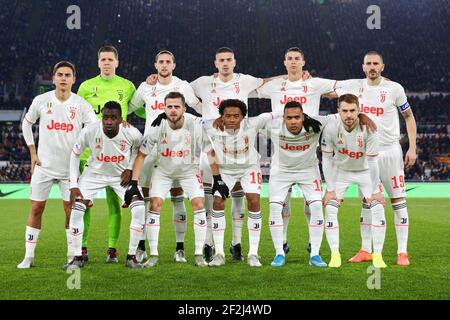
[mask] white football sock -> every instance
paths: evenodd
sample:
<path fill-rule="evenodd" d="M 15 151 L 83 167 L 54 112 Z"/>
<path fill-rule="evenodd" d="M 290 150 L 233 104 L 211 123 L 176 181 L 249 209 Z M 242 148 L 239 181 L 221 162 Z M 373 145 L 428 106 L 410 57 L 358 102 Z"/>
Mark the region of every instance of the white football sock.
<path fill-rule="evenodd" d="M 262 221 L 261 216 L 261 212 L 250 212 L 249 210 L 248 215 L 248 221 L 249 243 L 249 251 L 248 255 L 258 255 L 258 250 L 260 238 L 261 230 L 261 225 Z"/>
<path fill-rule="evenodd" d="M 310 256 L 312 257 L 320 254 L 319 253 L 323 237 L 324 225 L 324 217 L 322 207 L 322 200 L 317 200 L 319 201 L 314 201 L 309 204 L 309 206 L 311 213 L 309 227 L 309 235 L 311 246 L 311 251 Z"/>
<path fill-rule="evenodd" d="M 26 250 L 25 257 L 28 258 L 34 258 L 35 254 L 35 250 L 39 236 L 40 232 L 40 229 L 33 228 L 28 226 L 26 226 L 25 241 L 25 246 Z"/>
<path fill-rule="evenodd" d="M 185 237 L 187 228 L 187 223 L 186 225 L 187 220 L 186 209 L 184 202 L 184 194 L 179 196 L 171 197 L 171 199 L 173 206 L 173 221 L 175 230 L 176 238 L 177 243 L 185 241 Z"/>
<path fill-rule="evenodd" d="M 215 250 L 216 254 L 220 254 L 225 255 L 224 252 L 223 246 L 224 240 L 224 235 L 226 226 L 226 222 L 225 218 L 224 211 L 217 211 L 213 210 L 212 213 L 212 227 L 213 237 L 215 248 Z"/>
<path fill-rule="evenodd" d="M 371 207 L 372 215 L 372 226 L 373 248 L 373 253 L 382 253 L 384 242 L 385 240 L 386 228 L 385 211 L 383 205 L 376 201 L 372 201 Z"/>
<path fill-rule="evenodd" d="M 203 249 L 205 242 L 207 228 L 206 221 L 206 212 L 205 208 L 200 210 L 194 211 L 194 227 L 195 249 L 195 255 L 202 255 Z"/>
<path fill-rule="evenodd" d="M 136 255 L 136 252 L 139 242 L 144 239 L 144 231 L 146 215 L 145 210 L 145 205 L 144 201 L 133 201 L 129 207 L 131 211 L 130 233 L 129 248 L 128 255 Z"/>
<path fill-rule="evenodd" d="M 360 231 L 362 242 L 362 249 L 368 253 L 372 253 L 372 212 L 369 205 L 363 202 L 362 206 L 360 220 Z"/>
<path fill-rule="evenodd" d="M 291 213 L 290 206 L 291 190 L 290 188 L 286 197 L 284 206 L 282 211 L 283 225 L 283 242 L 286 243 L 287 243 L 287 237 L 288 227 Z"/>
<path fill-rule="evenodd" d="M 232 199 L 232 206 L 231 210 L 232 216 L 232 246 L 241 243 L 242 239 L 242 230 L 244 222 L 245 210 L 244 192 L 241 190 L 231 193 Z"/>
<path fill-rule="evenodd" d="M 394 212 L 395 227 L 398 246 L 397 254 L 403 253 L 407 253 L 408 232 L 409 228 L 409 220 L 407 208 L 406 204 L 406 200 L 393 204 L 392 205 Z"/>
<path fill-rule="evenodd" d="M 211 194 L 211 190 L 212 190 L 211 186 L 204 186 L 205 200 L 206 219 L 207 225 L 207 230 L 206 235 L 205 244 L 212 246 L 214 244 L 213 240 L 212 225 L 212 217 L 213 199 L 213 195 Z"/>
<path fill-rule="evenodd" d="M 283 249 L 283 221 L 282 214 L 283 202 L 270 202 L 269 228 L 276 253 L 276 255 L 281 255 L 285 256 Z"/>
<path fill-rule="evenodd" d="M 80 202 L 76 202 L 71 211 L 69 227 L 70 227 L 72 238 L 72 243 L 71 250 L 75 256 L 82 256 L 82 240 L 84 229 L 84 222 L 83 218 L 86 210 L 86 206 Z"/>
<path fill-rule="evenodd" d="M 338 212 L 340 204 L 334 200 L 330 200 L 326 206 L 325 210 L 327 215 L 325 223 L 325 231 L 328 243 L 329 243 L 330 249 L 332 253 L 339 252 L 339 233 Z"/>
<path fill-rule="evenodd" d="M 149 243 L 150 255 L 154 256 L 158 256 L 159 255 L 158 250 L 159 234 L 160 228 L 160 214 L 157 212 L 153 211 L 149 211 L 146 215 L 146 228 L 147 238 Z"/>

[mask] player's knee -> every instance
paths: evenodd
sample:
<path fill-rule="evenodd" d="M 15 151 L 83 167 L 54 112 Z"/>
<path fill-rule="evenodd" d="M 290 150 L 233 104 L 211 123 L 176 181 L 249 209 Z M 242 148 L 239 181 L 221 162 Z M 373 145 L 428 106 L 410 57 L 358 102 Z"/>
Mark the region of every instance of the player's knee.
<path fill-rule="evenodd" d="M 191 200 L 192 207 L 194 211 L 196 211 L 204 209 L 204 199 L 201 197 L 196 197 Z"/>
<path fill-rule="evenodd" d="M 406 202 L 406 198 L 405 197 L 402 197 L 398 198 L 391 198 L 391 204 L 394 204 L 402 202 Z"/>
<path fill-rule="evenodd" d="M 153 198 L 151 198 L 150 206 L 150 210 L 156 212 L 161 212 L 162 207 L 163 203 L 163 199 L 155 197 Z"/>
<path fill-rule="evenodd" d="M 30 215 L 35 216 L 33 217 L 38 217 L 42 216 L 43 213 L 45 208 L 46 202 L 44 201 L 32 201 L 32 203 Z"/>
<path fill-rule="evenodd" d="M 260 202 L 259 195 L 253 195 L 247 197 L 248 205 L 248 210 L 254 212 L 260 211 Z"/>
<path fill-rule="evenodd" d="M 224 210 L 225 205 L 225 201 L 220 197 L 216 196 L 214 196 L 213 207 L 214 210 Z"/>

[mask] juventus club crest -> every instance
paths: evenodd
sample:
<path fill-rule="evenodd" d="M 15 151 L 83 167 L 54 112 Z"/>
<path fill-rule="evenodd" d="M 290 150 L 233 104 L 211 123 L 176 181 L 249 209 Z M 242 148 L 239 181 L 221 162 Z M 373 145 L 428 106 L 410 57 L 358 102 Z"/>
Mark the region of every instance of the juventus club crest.
<path fill-rule="evenodd" d="M 167 144 L 168 143 L 167 140 L 167 134 L 165 133 L 161 142 L 161 144 Z"/>
<path fill-rule="evenodd" d="M 47 105 L 47 112 L 45 113 L 49 114 L 53 114 L 53 107 L 52 102 L 48 102 Z"/>
<path fill-rule="evenodd" d="M 211 84 L 211 93 L 216 93 L 215 87 L 216 89 L 216 84 L 213 78 L 213 82 Z"/>
<path fill-rule="evenodd" d="M 98 91 L 98 87 L 97 86 L 92 88 L 93 97 L 95 98 L 99 97 L 97 95 Z"/>
<path fill-rule="evenodd" d="M 342 133 L 338 133 L 338 139 L 337 144 L 344 144 L 343 137 Z"/>
<path fill-rule="evenodd" d="M 306 131 L 304 136 L 306 141 L 308 141 L 310 138 L 310 133 L 307 132 Z"/>
<path fill-rule="evenodd" d="M 386 98 L 386 96 L 387 92 L 385 91 L 381 91 L 380 94 L 380 102 L 383 103 L 385 102 Z"/>
<path fill-rule="evenodd" d="M 184 136 L 184 144 L 186 145 L 190 145 L 191 143 L 191 137 L 189 133 L 185 133 Z"/>
<path fill-rule="evenodd" d="M 119 101 L 123 101 L 124 96 L 123 91 L 124 90 L 117 90 L 118 98 Z"/>
<path fill-rule="evenodd" d="M 358 135 L 357 138 L 357 143 L 358 147 L 362 148 L 363 146 L 363 137 L 360 135 Z"/>
<path fill-rule="evenodd" d="M 152 92 L 151 96 L 154 97 L 156 97 L 156 86 L 153 86 L 152 88 Z"/>
<path fill-rule="evenodd" d="M 363 87 L 360 87 L 358 95 L 359 100 L 361 97 L 362 99 L 362 96 L 364 89 Z"/>
<path fill-rule="evenodd" d="M 240 92 L 240 87 L 239 82 L 237 82 L 233 85 L 235 86 L 235 90 L 236 94 L 239 94 Z"/>
<path fill-rule="evenodd" d="M 95 141 L 96 146 L 94 147 L 97 149 L 102 149 L 101 140 L 101 138 L 96 138 Z"/>
<path fill-rule="evenodd" d="M 306 94 L 308 90 L 307 84 L 302 84 L 302 88 L 304 93 Z"/>
<path fill-rule="evenodd" d="M 125 140 L 120 140 L 119 147 L 120 151 L 123 151 L 121 152 L 125 151 L 127 144 Z"/>
<path fill-rule="evenodd" d="M 286 91 L 286 83 L 288 82 L 284 81 L 283 80 L 281 90 L 279 91 Z"/>
<path fill-rule="evenodd" d="M 71 107 L 69 108 L 70 112 L 70 119 L 74 120 L 76 116 L 77 107 Z"/>

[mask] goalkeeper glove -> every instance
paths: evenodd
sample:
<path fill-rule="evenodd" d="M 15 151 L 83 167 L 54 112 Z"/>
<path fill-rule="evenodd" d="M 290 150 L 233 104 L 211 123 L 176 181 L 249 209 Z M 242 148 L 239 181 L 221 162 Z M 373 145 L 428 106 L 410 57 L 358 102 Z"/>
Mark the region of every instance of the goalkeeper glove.
<path fill-rule="evenodd" d="M 163 119 L 167 119 L 167 114 L 165 112 L 161 112 L 163 113 L 160 113 L 157 117 L 151 124 L 152 128 L 153 127 L 161 126 L 160 125 Z"/>
<path fill-rule="evenodd" d="M 125 203 L 129 206 L 131 202 L 133 197 L 136 196 L 140 199 L 138 200 L 143 200 L 143 198 L 138 188 L 137 184 L 137 180 L 131 180 L 131 181 L 126 190 L 124 198 Z"/>

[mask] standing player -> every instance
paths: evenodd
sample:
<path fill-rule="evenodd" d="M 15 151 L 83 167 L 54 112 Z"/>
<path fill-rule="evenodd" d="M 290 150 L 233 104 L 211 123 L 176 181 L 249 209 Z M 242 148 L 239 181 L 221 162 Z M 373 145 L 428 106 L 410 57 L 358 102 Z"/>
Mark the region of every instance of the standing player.
<path fill-rule="evenodd" d="M 223 100 L 228 99 L 237 99 L 243 101 L 247 106 L 250 93 L 265 83 L 274 78 L 263 79 L 240 73 L 234 73 L 234 69 L 236 65 L 235 55 L 232 49 L 225 47 L 216 50 L 214 64 L 218 71 L 218 76 L 203 76 L 190 83 L 196 94 L 202 101 L 202 116 L 204 120 L 212 120 L 219 117 L 218 107 Z M 237 183 L 235 188 L 231 191 L 232 201 L 232 242 L 230 248 L 233 257 L 233 261 L 243 261 L 241 245 L 243 220 L 245 211 L 244 194 L 241 184 Z M 213 246 L 211 218 L 213 202 L 213 196 L 211 192 L 212 177 L 207 155 L 203 153 L 200 160 L 200 167 L 204 184 L 205 194 L 205 205 L 207 214 L 208 230 L 204 253 L 207 261 L 212 260 L 213 250 Z"/>
<path fill-rule="evenodd" d="M 158 248 L 160 224 L 160 216 L 165 197 L 175 181 L 179 183 L 191 201 L 194 213 L 195 257 L 195 265 L 203 267 L 207 265 L 202 256 L 202 251 L 206 235 L 206 215 L 204 207 L 204 193 L 198 166 L 198 158 L 197 153 L 202 143 L 202 128 L 201 119 L 185 116 L 185 97 L 179 92 L 171 92 L 164 97 L 164 112 L 158 118 L 164 117 L 167 121 L 162 121 L 158 127 L 152 127 L 148 130 L 133 167 L 132 186 L 126 193 L 126 200 L 135 195 L 139 195 L 139 190 L 135 187 L 144 165 L 145 157 L 156 150 L 157 156 L 150 184 L 150 208 L 146 220 L 146 232 L 150 250 L 150 257 L 144 265 L 146 267 L 154 267 L 158 262 Z"/>
<path fill-rule="evenodd" d="M 286 50 L 284 64 L 288 74 L 287 79 L 283 78 L 278 78 L 268 82 L 257 90 L 260 98 L 266 98 L 271 99 L 272 112 L 282 117 L 285 104 L 290 101 L 298 101 L 302 106 L 304 112 L 310 116 L 315 116 L 319 114 L 319 108 L 321 95 L 329 93 L 335 90 L 336 81 L 327 79 L 317 78 L 309 78 L 305 80 L 302 79 L 303 67 L 305 65 L 304 54 L 298 47 L 293 47 Z M 284 243 L 283 248 L 286 254 L 289 250 L 287 239 L 287 232 L 290 215 L 290 200 L 291 192 L 289 190 L 283 210 L 283 237 Z M 310 222 L 310 217 L 311 213 L 306 203 L 304 212 L 307 219 L 308 225 Z M 307 251 L 311 251 L 309 243 Z"/>
<path fill-rule="evenodd" d="M 128 80 L 116 75 L 116 70 L 119 64 L 117 48 L 111 46 L 104 46 L 99 49 L 98 54 L 98 66 L 100 70 L 100 75 L 85 81 L 79 87 L 78 94 L 88 101 L 100 119 L 102 118 L 101 108 L 109 101 L 117 101 L 121 106 L 123 119 L 127 118 L 128 105 L 135 91 L 133 83 Z M 106 195 L 109 219 L 108 224 L 108 246 L 106 263 L 118 263 L 118 256 L 116 246 L 120 232 L 121 220 L 121 202 L 118 196 L 111 187 L 106 187 Z M 90 225 L 90 208 L 88 208 L 84 216 L 85 230 L 83 236 L 83 257 L 86 262 L 88 259 L 87 247 Z M 81 156 L 80 171 L 83 171 L 88 159 L 90 152 L 88 148 Z"/>
<path fill-rule="evenodd" d="M 72 206 L 70 221 L 70 228 L 72 232 L 72 249 L 75 255 L 72 261 L 65 265 L 64 269 L 81 268 L 84 264 L 82 253 L 82 238 L 84 231 L 84 215 L 87 207 L 92 206 L 95 194 L 107 187 L 111 187 L 120 198 L 124 199 L 125 188 L 129 183 L 132 175 L 130 168 L 133 164 L 142 139 L 142 134 L 135 128 L 127 124 L 122 124 L 122 112 L 120 104 L 114 101 L 106 102 L 102 110 L 102 121 L 88 126 L 83 129 L 73 148 L 70 160 L 70 198 Z M 133 268 L 142 268 L 142 265 L 138 263 L 135 256 L 138 244 L 143 235 L 145 220 L 145 211 L 142 199 L 136 199 L 130 206 L 132 215 L 130 226 L 130 240 L 126 266 Z M 80 177 L 79 173 L 80 161 L 80 155 L 88 146 L 91 150 L 91 155 L 87 166 Z"/>
<path fill-rule="evenodd" d="M 69 166 L 70 150 L 82 129 L 82 125 L 97 121 L 95 114 L 89 104 L 82 98 L 71 92 L 71 88 L 75 82 L 76 69 L 70 62 L 60 61 L 53 68 L 53 83 L 57 89 L 35 97 L 23 121 L 22 125 L 24 138 L 29 148 L 31 157 L 31 169 L 32 175 L 30 189 L 31 210 L 26 228 L 25 239 L 25 245 L 26 251 L 24 260 L 17 267 L 21 269 L 31 267 L 34 261 L 35 249 L 40 233 L 42 216 L 48 196 L 54 181 L 58 182 L 62 197 L 64 209 L 66 214 L 66 233 L 68 245 L 70 244 L 71 238 L 69 227 L 70 208 L 69 195 Z M 31 126 L 40 118 L 39 129 L 39 146 L 37 155 Z M 68 258 L 73 255 L 68 249 Z"/>
<path fill-rule="evenodd" d="M 137 109 L 144 107 L 146 112 L 146 122 L 144 136 L 150 132 L 151 124 L 159 114 L 164 113 L 164 100 L 166 95 L 171 92 L 179 92 L 183 94 L 189 106 L 187 111 L 196 114 L 193 108 L 200 109 L 200 102 L 194 93 L 188 82 L 182 80 L 172 75 L 176 66 L 175 57 L 170 51 L 164 50 L 156 54 L 154 66 L 157 71 L 156 83 L 150 84 L 144 82 L 139 86 L 131 101 L 129 112 L 130 113 Z M 186 209 L 184 203 L 184 198 L 183 191 L 175 181 L 174 188 L 171 188 L 171 200 L 173 204 L 173 219 L 176 236 L 176 248 L 174 258 L 175 262 L 186 262 L 184 250 L 184 243 L 186 231 Z M 149 194 L 149 188 L 153 170 L 157 159 L 156 149 L 145 158 L 144 167 L 139 178 L 145 199 L 147 199 Z M 145 240 L 142 240 L 139 246 L 137 257 L 139 262 L 146 258 L 145 249 Z"/>
<path fill-rule="evenodd" d="M 358 124 L 359 103 L 357 96 L 350 94 L 343 94 L 338 101 L 338 109 L 340 120 L 329 124 L 323 131 L 322 140 L 323 172 L 326 180 L 327 192 L 324 199 L 327 214 L 325 227 L 327 239 L 331 250 L 331 260 L 328 267 L 341 267 L 341 258 L 339 250 L 339 226 L 337 217 L 340 204 L 348 187 L 356 183 L 366 202 L 370 207 L 372 218 L 371 231 L 374 248 L 373 259 L 373 265 L 377 268 L 386 268 L 381 254 L 385 238 L 386 224 L 383 206 L 384 202 L 382 194 L 378 191 L 378 181 L 379 173 L 376 158 L 378 154 L 378 134 L 368 132 L 367 128 L 361 129 Z"/>
<path fill-rule="evenodd" d="M 220 266 L 225 264 L 225 256 L 223 248 L 223 244 L 226 222 L 224 214 L 225 199 L 228 195 L 228 191 L 233 189 L 239 181 L 246 196 L 249 214 L 248 219 L 249 245 L 248 262 L 251 267 L 261 267 L 258 255 L 258 251 L 261 229 L 260 193 L 262 180 L 259 160 L 260 156 L 255 148 L 255 142 L 259 128 L 263 128 L 266 123 L 273 118 L 272 113 L 264 113 L 255 118 L 244 119 L 247 113 L 247 107 L 243 101 L 235 99 L 228 99 L 221 102 L 219 106 L 219 113 L 224 126 L 224 132 L 211 126 L 211 121 L 205 123 L 205 139 L 209 139 L 204 150 L 208 152 L 214 183 L 212 189 L 214 197 L 212 216 L 212 229 L 216 253 L 209 266 Z M 214 194 L 217 189 L 218 194 Z"/>
<path fill-rule="evenodd" d="M 395 226 L 398 246 L 397 255 L 397 264 L 405 266 L 410 264 L 407 251 L 409 220 L 406 204 L 406 196 L 404 174 L 404 168 L 409 169 L 414 165 L 416 158 L 416 122 L 411 108 L 407 101 L 404 88 L 398 83 L 386 79 L 380 75 L 384 70 L 383 57 L 377 52 L 372 51 L 365 54 L 362 69 L 366 75 L 366 79 L 355 79 L 337 82 L 336 94 L 341 95 L 349 92 L 359 97 L 360 112 L 366 114 L 377 123 L 379 130 L 379 150 L 378 163 L 381 182 L 390 198 L 395 217 Z M 349 262 L 355 262 L 370 261 L 372 249 L 371 242 L 371 220 L 370 209 L 367 203 L 363 203 L 361 214 L 361 227 L 362 248 Z M 400 131 L 398 110 L 405 120 L 409 143 L 409 147 L 403 162 L 402 150 L 399 143 Z"/>

